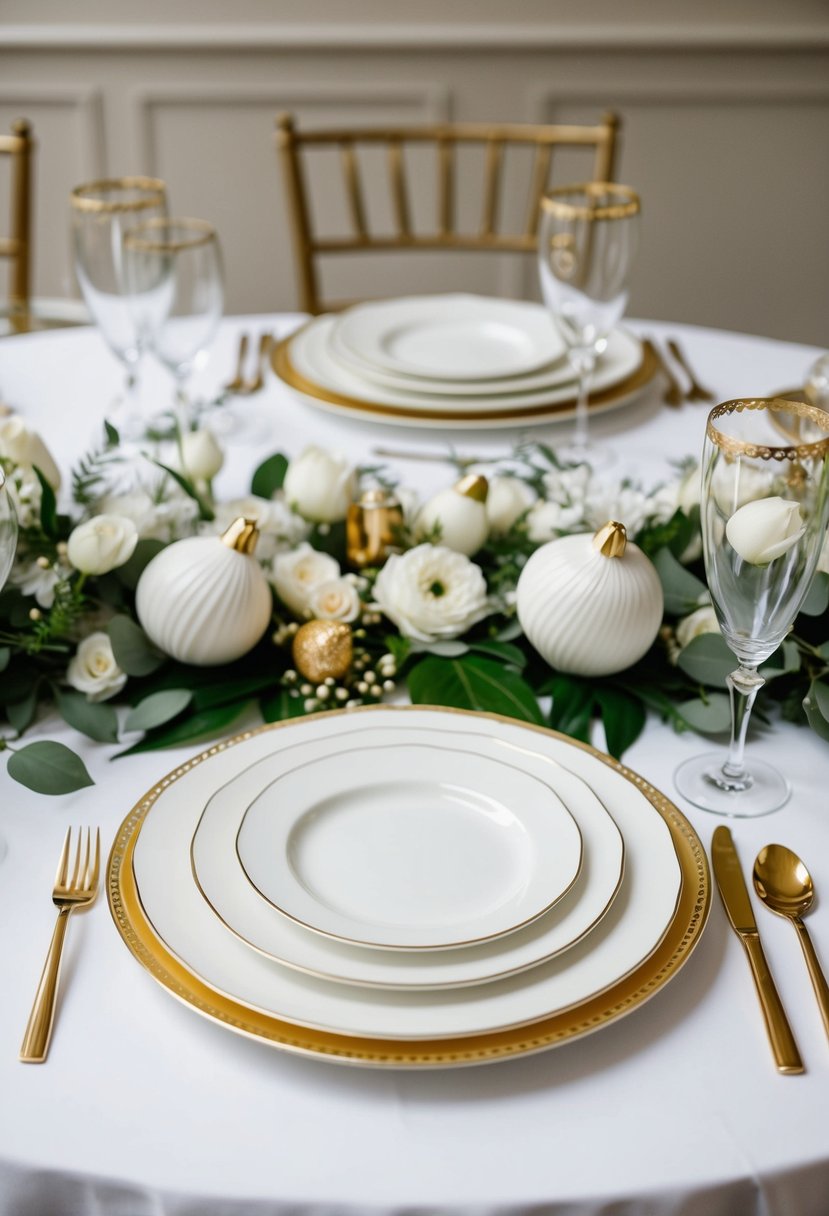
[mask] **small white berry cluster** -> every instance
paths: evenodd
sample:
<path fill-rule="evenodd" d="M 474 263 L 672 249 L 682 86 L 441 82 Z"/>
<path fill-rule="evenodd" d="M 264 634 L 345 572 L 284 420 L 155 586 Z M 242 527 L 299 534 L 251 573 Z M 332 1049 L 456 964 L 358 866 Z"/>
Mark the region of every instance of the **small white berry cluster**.
<path fill-rule="evenodd" d="M 317 686 L 307 681 L 302 681 L 300 674 L 294 669 L 289 669 L 283 674 L 281 682 L 292 698 L 302 698 L 304 713 L 312 713 L 331 708 L 353 708 L 360 705 L 380 702 L 384 693 L 394 692 L 396 685 L 397 664 L 393 654 L 383 654 L 374 666 L 371 655 L 363 647 L 356 647 L 350 670 L 339 682 L 330 676 Z M 357 630 L 354 637 L 365 636 L 361 631 Z"/>

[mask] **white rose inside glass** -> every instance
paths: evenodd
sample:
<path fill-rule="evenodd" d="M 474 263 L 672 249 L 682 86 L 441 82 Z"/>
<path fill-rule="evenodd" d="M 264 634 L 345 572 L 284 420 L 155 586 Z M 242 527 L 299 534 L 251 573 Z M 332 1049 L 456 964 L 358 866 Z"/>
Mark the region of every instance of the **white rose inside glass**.
<path fill-rule="evenodd" d="M 721 633 L 740 664 L 728 679 L 732 705 L 732 737 L 728 756 L 704 755 L 685 762 L 676 773 L 677 788 L 695 805 L 730 817 L 763 816 L 783 806 L 790 794 L 789 780 L 772 766 L 753 757 L 747 766 L 743 753 L 749 718 L 756 695 L 765 682 L 758 670 L 788 635 L 815 573 L 829 522 L 829 414 L 809 404 L 777 399 L 746 399 L 726 402 L 712 410 L 708 420 L 702 462 L 701 522 L 706 574 Z M 781 447 L 776 442 L 782 429 L 781 420 L 807 422 L 812 441 Z"/>

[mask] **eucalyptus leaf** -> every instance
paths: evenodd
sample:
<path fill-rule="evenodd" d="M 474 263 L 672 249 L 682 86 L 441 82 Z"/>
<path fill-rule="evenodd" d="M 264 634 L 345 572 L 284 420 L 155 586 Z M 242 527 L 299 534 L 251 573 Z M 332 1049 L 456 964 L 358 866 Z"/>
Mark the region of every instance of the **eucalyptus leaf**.
<path fill-rule="evenodd" d="M 220 734 L 238 718 L 250 702 L 248 698 L 241 702 L 222 706 L 185 716 L 168 726 L 149 732 L 140 740 L 129 748 L 119 753 L 118 757 L 165 748 Z"/>
<path fill-rule="evenodd" d="M 816 681 L 811 684 L 809 691 L 803 700 L 802 704 L 810 726 L 820 738 L 829 741 L 829 685 L 821 681 Z M 822 707 L 823 706 L 827 712 L 823 712 Z"/>
<path fill-rule="evenodd" d="M 81 733 L 98 742 L 105 743 L 114 743 L 118 741 L 118 723 L 116 711 L 112 706 L 101 702 L 91 702 L 79 692 L 61 689 L 55 689 L 55 698 L 58 710 L 66 722 Z"/>
<path fill-rule="evenodd" d="M 821 570 L 814 577 L 800 610 L 804 614 L 810 616 L 821 616 L 829 606 L 829 575 Z"/>
<path fill-rule="evenodd" d="M 796 643 L 792 641 L 785 641 L 770 657 L 768 661 L 759 668 L 759 674 L 767 681 L 774 679 L 782 675 L 790 674 L 799 671 L 801 664 L 800 652 Z"/>
<path fill-rule="evenodd" d="M 669 549 L 666 547 L 659 550 L 652 559 L 662 584 L 666 613 L 679 616 L 685 615 L 693 611 L 703 603 L 708 601 L 709 593 L 705 584 L 682 565 Z"/>
<path fill-rule="evenodd" d="M 37 741 L 13 751 L 8 762 L 8 773 L 15 780 L 35 792 L 48 795 L 59 795 L 69 793 L 94 784 L 80 757 L 63 744 L 52 741 Z"/>
<path fill-rule="evenodd" d="M 822 716 L 829 722 L 829 683 L 822 681 L 814 681 L 810 690 L 810 694 L 813 698 Z"/>
<path fill-rule="evenodd" d="M 35 683 L 22 700 L 6 705 L 5 712 L 10 724 L 18 735 L 22 735 L 34 720 L 37 711 L 39 683 Z"/>
<path fill-rule="evenodd" d="M 704 685 L 715 687 L 726 687 L 726 678 L 739 664 L 721 634 L 707 633 L 698 636 L 681 650 L 677 661 L 678 667 L 694 680 Z"/>
<path fill-rule="evenodd" d="M 158 669 L 165 661 L 165 656 L 150 641 L 139 625 L 126 615 L 119 615 L 112 618 L 108 625 L 108 631 L 116 663 L 128 676 L 146 676 Z"/>
<path fill-rule="evenodd" d="M 552 698 L 552 704 L 549 717 L 550 725 L 555 729 L 573 738 L 590 743 L 590 728 L 594 704 L 594 687 L 587 681 L 578 677 L 556 673 L 548 685 Z"/>
<path fill-rule="evenodd" d="M 416 704 L 444 705 L 477 711 L 497 713 L 542 725 L 544 720 L 533 692 L 529 685 L 516 673 L 489 659 L 468 654 L 457 658 L 428 657 L 413 667 L 408 676 L 408 686 L 412 701 Z"/>
<path fill-rule="evenodd" d="M 457 640 L 439 640 L 431 642 L 425 642 L 414 640 L 410 642 L 410 654 L 431 654 L 439 657 L 450 658 L 459 657 L 468 653 L 470 648 L 467 644 Z"/>
<path fill-rule="evenodd" d="M 267 499 L 271 499 L 274 493 L 282 488 L 289 461 L 282 453 L 276 453 L 260 464 L 253 475 L 251 486 L 251 492 L 256 496 Z"/>
<path fill-rule="evenodd" d="M 129 731 L 145 731 L 163 725 L 179 715 L 193 700 L 193 690 L 185 689 L 171 689 L 153 693 L 146 697 L 133 708 L 126 717 L 124 728 Z"/>
<path fill-rule="evenodd" d="M 698 698 L 685 701 L 676 706 L 677 712 L 682 721 L 696 731 L 707 734 L 718 734 L 729 730 L 731 722 L 730 699 L 726 694 L 712 693 L 706 699 Z"/>
<path fill-rule="evenodd" d="M 596 687 L 595 698 L 600 708 L 608 751 L 613 757 L 620 759 L 625 751 L 633 744 L 643 731 L 646 721 L 646 712 L 642 702 L 630 693 L 615 687 Z"/>

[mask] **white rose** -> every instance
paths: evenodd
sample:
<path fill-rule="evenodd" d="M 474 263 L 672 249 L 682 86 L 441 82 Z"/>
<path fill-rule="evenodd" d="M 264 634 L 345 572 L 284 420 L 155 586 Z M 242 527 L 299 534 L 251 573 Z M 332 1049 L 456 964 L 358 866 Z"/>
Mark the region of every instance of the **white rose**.
<path fill-rule="evenodd" d="M 115 661 L 110 640 L 106 633 L 97 632 L 88 636 L 78 647 L 75 655 L 68 665 L 66 676 L 68 683 L 77 690 L 87 695 L 89 701 L 102 701 L 114 695 L 124 687 L 128 676 L 120 669 Z"/>
<path fill-rule="evenodd" d="M 804 534 L 806 529 L 798 503 L 776 496 L 751 501 L 739 508 L 729 519 L 726 525 L 726 536 L 729 542 L 743 560 L 756 565 L 766 565 L 789 550 Z"/>
<path fill-rule="evenodd" d="M 357 483 L 356 472 L 345 459 L 312 445 L 308 447 L 297 457 L 290 461 L 284 478 L 283 489 L 288 502 L 303 518 L 316 523 L 331 523 L 345 519 L 348 507 L 355 497 Z"/>
<path fill-rule="evenodd" d="M 497 536 L 507 533 L 532 504 L 533 496 L 528 486 L 518 478 L 505 476 L 493 478 L 490 482 L 489 491 L 486 503 L 486 510 L 491 532 Z"/>
<path fill-rule="evenodd" d="M 677 642 L 681 648 L 685 647 L 695 638 L 707 633 L 720 633 L 720 627 L 714 609 L 709 605 L 698 609 L 678 622 L 675 630 Z"/>
<path fill-rule="evenodd" d="M 181 441 L 181 459 L 185 473 L 193 480 L 210 482 L 222 468 L 224 461 L 224 455 L 213 433 L 207 428 L 183 433 Z"/>
<path fill-rule="evenodd" d="M 453 488 L 448 488 L 439 492 L 426 502 L 418 514 L 416 522 L 416 531 L 419 539 L 438 531 L 439 543 L 459 553 L 470 556 L 479 550 L 488 538 L 489 525 L 485 503 Z"/>
<path fill-rule="evenodd" d="M 61 482 L 60 473 L 50 453 L 38 433 L 29 429 L 17 414 L 0 421 L 0 456 L 23 468 L 37 467 L 52 487 L 58 490 Z"/>
<path fill-rule="evenodd" d="M 374 586 L 374 595 L 377 605 L 405 636 L 425 642 L 460 636 L 486 615 L 489 609 L 486 583 L 481 569 L 462 554 L 442 546 L 423 544 L 401 555 L 392 555 L 380 572 Z"/>
<path fill-rule="evenodd" d="M 313 619 L 335 620 L 349 622 L 356 620 L 360 614 L 361 601 L 357 590 L 353 583 L 346 578 L 326 580 L 313 589 L 308 599 L 308 611 Z"/>
<path fill-rule="evenodd" d="M 331 556 L 314 550 L 308 543 L 303 543 L 291 552 L 278 555 L 274 560 L 272 581 L 279 598 L 296 617 L 302 618 L 308 616 L 311 594 L 323 584 L 338 579 L 340 575 L 339 563 Z"/>
<path fill-rule="evenodd" d="M 566 506 L 556 502 L 538 501 L 531 507 L 527 516 L 527 525 L 528 535 L 531 540 L 540 544 L 556 538 L 579 523 L 582 518 L 582 508 L 580 504 Z"/>
<path fill-rule="evenodd" d="M 68 539 L 67 552 L 68 560 L 74 568 L 85 574 L 101 575 L 121 566 L 133 555 L 138 539 L 138 531 L 133 521 L 127 517 L 113 514 L 102 514 L 94 517 L 74 529 Z"/>

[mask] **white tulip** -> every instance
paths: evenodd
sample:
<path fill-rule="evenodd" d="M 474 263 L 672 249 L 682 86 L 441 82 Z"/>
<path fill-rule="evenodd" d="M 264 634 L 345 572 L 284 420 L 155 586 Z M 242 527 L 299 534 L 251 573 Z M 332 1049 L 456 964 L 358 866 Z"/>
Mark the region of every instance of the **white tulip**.
<path fill-rule="evenodd" d="M 507 533 L 532 504 L 533 495 L 527 484 L 517 478 L 505 476 L 491 479 L 486 504 L 486 511 L 490 529 L 493 534 L 500 535 Z"/>
<path fill-rule="evenodd" d="M 278 596 L 292 614 L 300 619 L 309 616 L 312 593 L 323 584 L 340 578 L 340 567 L 335 558 L 315 550 L 307 542 L 300 545 L 293 551 L 279 555 L 274 559 L 272 581 Z"/>
<path fill-rule="evenodd" d="M 336 620 L 350 622 L 356 620 L 360 614 L 361 601 L 357 590 L 353 582 L 346 578 L 326 580 L 313 589 L 308 599 L 308 611 L 312 619 Z"/>
<path fill-rule="evenodd" d="M 697 637 L 707 633 L 720 633 L 720 628 L 714 608 L 709 605 L 700 608 L 682 619 L 677 623 L 675 632 L 678 645 L 683 648 Z"/>
<path fill-rule="evenodd" d="M 185 432 L 181 439 L 181 458 L 184 472 L 193 480 L 210 482 L 224 465 L 224 454 L 212 432 L 206 429 Z"/>
<path fill-rule="evenodd" d="M 54 490 L 60 488 L 61 476 L 53 458 L 38 433 L 29 429 L 17 414 L 0 421 L 0 456 L 23 468 L 37 467 Z"/>
<path fill-rule="evenodd" d="M 489 531 L 486 504 L 453 488 L 448 488 L 439 492 L 426 502 L 418 514 L 416 522 L 416 531 L 418 538 L 424 538 L 436 532 L 440 544 L 468 557 L 477 552 L 486 541 Z"/>
<path fill-rule="evenodd" d="M 114 695 L 123 688 L 127 680 L 127 676 L 118 666 L 115 660 L 110 640 L 106 633 L 97 632 L 88 636 L 78 647 L 75 655 L 68 665 L 66 676 L 68 683 L 77 690 L 86 694 L 88 700 L 93 702 L 105 700 Z"/>
<path fill-rule="evenodd" d="M 766 565 L 789 550 L 802 537 L 806 530 L 798 503 L 776 496 L 751 501 L 739 508 L 729 519 L 726 525 L 726 535 L 729 542 L 743 560 L 756 565 Z"/>
<path fill-rule="evenodd" d="M 538 500 L 530 509 L 527 518 L 527 527 L 528 535 L 531 540 L 540 544 L 555 539 L 579 523 L 582 518 L 582 504 L 564 505 L 558 502 Z"/>
<path fill-rule="evenodd" d="M 423 544 L 401 555 L 392 555 L 381 570 L 374 585 L 374 596 L 378 607 L 398 628 L 403 635 L 413 639 L 428 642 L 460 636 L 486 615 L 489 610 L 486 582 L 481 569 L 464 555 L 446 547 Z"/>
<path fill-rule="evenodd" d="M 127 517 L 113 514 L 102 514 L 94 517 L 74 529 L 68 540 L 67 557 L 72 566 L 84 574 L 101 575 L 121 566 L 131 557 L 138 540 L 138 531 L 134 522 Z"/>
<path fill-rule="evenodd" d="M 298 457 L 290 461 L 284 479 L 283 488 L 286 499 L 296 512 L 309 521 L 317 523 L 331 523 L 343 520 L 356 494 L 357 482 L 356 472 L 342 456 L 334 455 L 317 446 L 307 446 Z"/>

